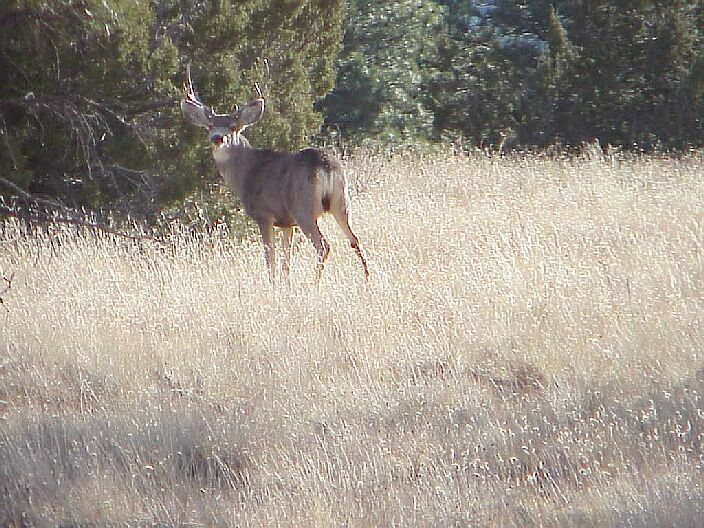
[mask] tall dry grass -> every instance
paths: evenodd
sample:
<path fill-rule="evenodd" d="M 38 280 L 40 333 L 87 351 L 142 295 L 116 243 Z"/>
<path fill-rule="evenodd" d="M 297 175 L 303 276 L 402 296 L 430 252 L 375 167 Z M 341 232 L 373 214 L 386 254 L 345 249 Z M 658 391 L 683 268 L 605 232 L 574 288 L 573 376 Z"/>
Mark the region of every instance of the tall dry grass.
<path fill-rule="evenodd" d="M 574 160 L 459 158 L 438 155 L 352 158 L 347 165 L 356 176 L 353 225 L 367 249 L 373 276 L 367 286 L 355 257 L 330 221 L 322 225 L 334 248 L 320 286 L 315 285 L 314 252 L 300 239 L 294 259 L 290 286 L 269 286 L 258 241 L 239 244 L 224 238 L 199 238 L 175 231 L 166 247 L 65 230 L 31 233 L 9 222 L 0 234 L 0 272 L 15 275 L 0 312 L 0 521 L 3 526 L 672 526 L 704 526 L 704 254 L 704 176 L 701 157 L 613 159 L 603 163 Z"/>

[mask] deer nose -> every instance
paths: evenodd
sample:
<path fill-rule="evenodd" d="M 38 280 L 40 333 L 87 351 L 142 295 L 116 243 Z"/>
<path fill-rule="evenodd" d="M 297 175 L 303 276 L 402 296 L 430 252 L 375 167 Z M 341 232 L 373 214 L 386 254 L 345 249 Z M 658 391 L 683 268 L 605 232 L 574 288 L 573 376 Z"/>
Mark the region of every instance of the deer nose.
<path fill-rule="evenodd" d="M 213 144 L 221 144 L 223 141 L 223 136 L 221 135 L 216 134 L 211 137 L 211 140 Z"/>

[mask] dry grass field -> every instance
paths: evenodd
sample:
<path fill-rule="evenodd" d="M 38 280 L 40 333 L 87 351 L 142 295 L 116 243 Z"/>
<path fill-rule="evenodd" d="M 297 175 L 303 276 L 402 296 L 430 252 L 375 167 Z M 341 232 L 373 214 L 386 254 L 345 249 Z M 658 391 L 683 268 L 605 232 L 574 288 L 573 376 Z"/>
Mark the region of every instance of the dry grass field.
<path fill-rule="evenodd" d="M 700 153 L 674 158 L 636 157 L 604 161 L 406 155 L 351 158 L 346 164 L 354 175 L 353 227 L 366 247 L 373 277 L 367 286 L 354 255 L 330 220 L 322 224 L 333 251 L 320 284 L 316 286 L 313 249 L 298 235 L 290 284 L 269 285 L 258 240 L 242 243 L 228 237 L 193 236 L 175 229 L 166 246 L 66 228 L 32 233 L 10 222 L 0 232 L 0 272 L 15 277 L 0 306 L 0 526 L 208 526 L 357 527 L 704 526 L 704 159 Z"/>

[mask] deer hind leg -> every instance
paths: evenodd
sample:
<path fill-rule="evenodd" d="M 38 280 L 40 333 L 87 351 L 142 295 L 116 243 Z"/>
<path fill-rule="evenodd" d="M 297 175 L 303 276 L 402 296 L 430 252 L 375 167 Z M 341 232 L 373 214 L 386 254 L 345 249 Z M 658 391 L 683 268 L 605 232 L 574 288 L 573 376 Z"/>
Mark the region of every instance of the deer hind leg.
<path fill-rule="evenodd" d="M 273 231 L 273 222 L 262 220 L 257 222 L 261 233 L 262 241 L 264 248 L 264 254 L 270 280 L 273 282 L 275 277 L 274 272 L 275 260 L 275 251 Z"/>
<path fill-rule="evenodd" d="M 363 249 L 361 247 L 358 239 L 349 226 L 349 215 L 346 208 L 338 207 L 334 207 L 331 211 L 336 221 L 350 243 L 351 246 L 356 253 L 361 263 L 365 277 L 368 281 L 369 277 L 369 272 L 368 267 Z"/>
<path fill-rule="evenodd" d="M 329 243 L 325 239 L 319 229 L 316 220 L 311 221 L 313 222 L 299 223 L 299 226 L 315 248 L 318 256 L 317 271 L 317 277 L 319 281 L 326 261 L 330 251 Z"/>

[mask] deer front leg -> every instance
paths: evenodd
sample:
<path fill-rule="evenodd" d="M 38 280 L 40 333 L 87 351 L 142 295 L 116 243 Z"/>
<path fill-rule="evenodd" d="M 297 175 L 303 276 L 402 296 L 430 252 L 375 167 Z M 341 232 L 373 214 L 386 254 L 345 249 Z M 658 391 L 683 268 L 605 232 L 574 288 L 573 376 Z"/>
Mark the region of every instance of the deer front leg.
<path fill-rule="evenodd" d="M 288 282 L 289 278 L 292 246 L 293 231 L 293 227 L 289 227 L 287 228 L 282 228 L 283 239 L 282 240 L 282 244 L 284 255 L 283 257 L 282 272 Z"/>
<path fill-rule="evenodd" d="M 275 278 L 275 273 L 274 268 L 275 264 L 274 260 L 275 256 L 275 252 L 273 230 L 273 223 L 269 220 L 261 220 L 257 222 L 261 233 L 262 241 L 264 248 L 264 255 L 269 274 L 270 280 L 273 282 Z"/>

